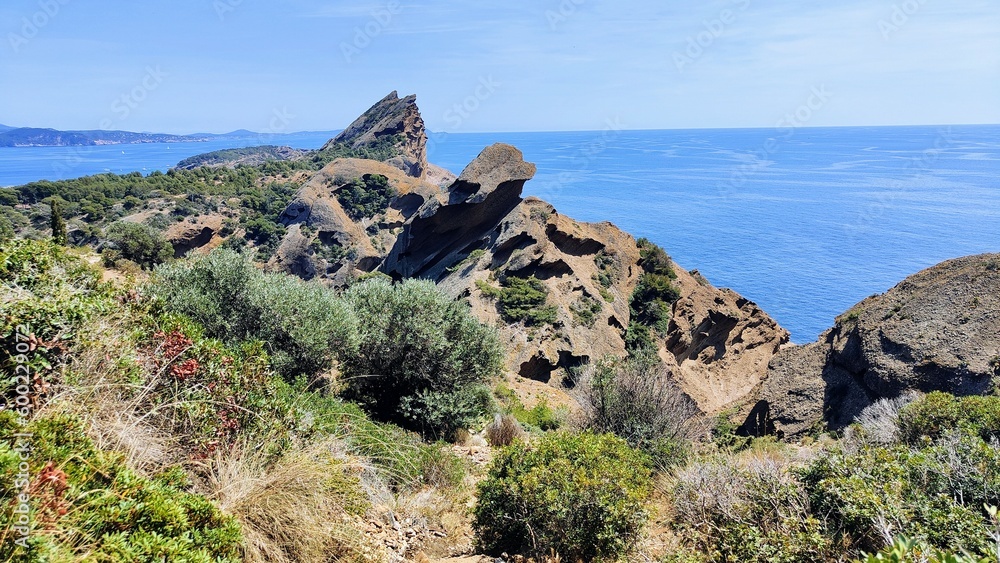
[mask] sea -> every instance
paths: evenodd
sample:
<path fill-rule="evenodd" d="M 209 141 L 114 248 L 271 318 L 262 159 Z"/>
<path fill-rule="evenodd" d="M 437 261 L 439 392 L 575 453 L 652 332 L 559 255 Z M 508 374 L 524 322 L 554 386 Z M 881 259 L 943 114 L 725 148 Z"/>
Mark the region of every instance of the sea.
<path fill-rule="evenodd" d="M 484 133 L 430 133 L 428 144 L 428 160 L 458 173 L 487 146 L 499 141 L 517 146 L 538 169 L 534 178 L 526 184 L 525 193 L 551 202 L 559 212 L 583 221 L 609 221 L 638 237 L 646 237 L 664 248 L 682 268 L 700 271 L 713 285 L 731 288 L 757 303 L 791 333 L 793 342 L 808 343 L 833 324 L 834 318 L 868 296 L 886 291 L 913 273 L 947 259 L 973 254 L 1000 251 L 1000 125 L 674 130 L 607 130 L 580 132 Z M 329 132 L 186 143 L 75 147 L 0 148 L 0 187 L 44 179 L 63 179 L 104 172 L 165 171 L 184 158 L 213 150 L 260 144 L 283 144 L 299 148 L 318 148 L 333 135 Z"/>

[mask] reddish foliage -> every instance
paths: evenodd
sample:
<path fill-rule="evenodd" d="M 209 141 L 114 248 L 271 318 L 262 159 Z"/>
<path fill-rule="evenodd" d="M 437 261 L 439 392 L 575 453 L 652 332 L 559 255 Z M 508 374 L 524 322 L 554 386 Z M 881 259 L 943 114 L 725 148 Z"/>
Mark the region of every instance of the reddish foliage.
<path fill-rule="evenodd" d="M 163 356 L 169 360 L 173 360 L 182 354 L 193 345 L 193 341 L 185 335 L 179 330 L 175 330 L 167 334 L 159 332 L 153 336 L 163 340 L 161 347 L 161 352 Z"/>
<path fill-rule="evenodd" d="M 172 376 L 181 381 L 183 381 L 195 375 L 200 367 L 199 363 L 196 359 L 192 358 L 177 364 L 171 367 L 171 372 Z"/>
<path fill-rule="evenodd" d="M 28 493 L 34 498 L 38 500 L 38 522 L 44 529 L 53 529 L 60 518 L 68 513 L 69 503 L 64 499 L 68 488 L 67 474 L 50 461 L 44 467 L 34 482 L 30 485 Z"/>

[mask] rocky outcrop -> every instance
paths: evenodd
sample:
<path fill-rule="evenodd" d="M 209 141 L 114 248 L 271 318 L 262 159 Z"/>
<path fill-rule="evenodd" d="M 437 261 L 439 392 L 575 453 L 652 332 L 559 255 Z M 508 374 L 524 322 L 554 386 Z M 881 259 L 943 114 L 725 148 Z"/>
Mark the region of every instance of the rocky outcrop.
<path fill-rule="evenodd" d="M 457 255 L 482 239 L 492 230 L 520 203 L 523 186 L 535 173 L 535 166 L 524 161 L 521 152 L 509 145 L 495 144 L 483 150 L 451 186 L 427 199 L 404 225 L 401 233 L 381 269 L 394 277 L 425 277 L 436 278 L 444 268 L 451 265 Z"/>
<path fill-rule="evenodd" d="M 442 290 L 471 304 L 473 313 L 483 321 L 498 326 L 506 343 L 508 373 L 556 387 L 573 386 L 573 372 L 596 358 L 626 355 L 625 336 L 631 321 L 630 299 L 642 273 L 636 240 L 610 223 L 585 224 L 564 216 L 543 200 L 521 197 L 523 187 L 536 171 L 512 145 L 495 144 L 487 148 L 445 188 L 408 176 L 386 164 L 356 159 L 335 160 L 306 184 L 281 217 L 290 230 L 270 266 L 307 278 L 318 277 L 333 285 L 342 285 L 367 272 L 378 271 L 396 278 L 417 277 L 434 280 Z M 771 358 L 788 339 L 788 334 L 754 304 L 731 291 L 715 289 L 697 273 L 689 273 L 674 265 L 681 297 L 674 306 L 673 320 L 660 342 L 660 354 L 680 387 L 708 414 L 739 404 L 761 383 Z M 545 306 L 554 309 L 552 321 L 532 326 L 503 317 L 494 294 L 509 278 L 537 278 L 548 296 Z M 349 179 L 375 174 L 386 176 L 396 192 L 384 209 L 371 218 L 351 220 L 338 200 L 338 192 Z"/>
<path fill-rule="evenodd" d="M 423 121 L 416 104 L 416 96 L 412 95 L 400 99 L 397 92 L 393 91 L 369 109 L 320 150 L 329 149 L 338 144 L 343 144 L 355 149 L 366 147 L 388 139 L 393 140 L 400 154 L 388 162 L 411 176 L 418 178 L 422 177 L 427 169 L 426 143 L 427 139 Z"/>
<path fill-rule="evenodd" d="M 785 350 L 773 360 L 761 390 L 758 414 L 766 411 L 775 432 L 794 437 L 821 422 L 836 430 L 850 423 L 863 409 L 879 399 L 896 397 L 907 391 L 945 391 L 959 395 L 984 394 L 993 390 L 1000 375 L 1000 254 L 988 254 L 947 261 L 910 277 L 884 294 L 867 298 L 837 320 L 835 326 L 812 345 Z M 763 428 L 759 418 L 748 422 L 750 427 Z"/>
<path fill-rule="evenodd" d="M 179 169 L 192 170 L 201 167 L 235 168 L 239 166 L 258 166 L 270 161 L 290 161 L 299 160 L 313 152 L 284 146 L 272 146 L 266 145 L 253 147 L 219 150 L 190 157 L 181 161 L 175 167 Z"/>
<path fill-rule="evenodd" d="M 625 336 L 631 321 L 630 299 L 644 271 L 636 239 L 609 223 L 582 223 L 559 213 L 549 204 L 536 198 L 522 198 L 523 187 L 535 174 L 535 165 L 524 161 L 522 153 L 511 145 L 495 144 L 484 149 L 457 177 L 429 164 L 420 178 L 385 163 L 346 158 L 333 161 L 306 183 L 281 216 L 289 231 L 269 266 L 337 286 L 376 271 L 397 279 L 416 277 L 433 280 L 445 293 L 468 301 L 479 320 L 498 326 L 507 347 L 507 374 L 559 389 L 574 385 L 576 369 L 605 356 L 626 356 Z M 731 291 L 714 288 L 702 277 L 673 265 L 681 298 L 673 305 L 673 320 L 659 340 L 659 354 L 680 387 L 707 414 L 742 405 L 767 374 L 768 362 L 788 340 L 788 334 L 753 303 Z M 364 143 L 420 122 L 412 97 L 400 101 L 393 93 L 370 110 L 331 143 Z M 514 279 L 537 279 L 545 294 L 546 321 L 535 323 L 506 317 L 496 295 Z M 393 193 L 373 215 L 359 218 L 345 212 L 343 192 L 362 178 L 385 177 Z M 423 145 L 415 141 L 413 154 L 420 153 Z"/>
<path fill-rule="evenodd" d="M 173 246 L 175 257 L 180 257 L 196 250 L 208 251 L 222 243 L 224 239 L 221 235 L 225 220 L 224 216 L 217 214 L 205 214 L 197 217 L 193 216 L 184 221 L 175 223 L 166 229 L 164 235 Z"/>

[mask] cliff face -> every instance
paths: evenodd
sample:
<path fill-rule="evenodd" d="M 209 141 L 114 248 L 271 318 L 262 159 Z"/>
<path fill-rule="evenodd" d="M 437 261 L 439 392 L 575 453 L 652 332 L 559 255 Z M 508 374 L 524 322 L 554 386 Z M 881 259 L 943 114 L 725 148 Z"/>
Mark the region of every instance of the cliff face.
<path fill-rule="evenodd" d="M 393 159 L 388 162 L 399 168 L 412 177 L 421 178 L 427 169 L 426 145 L 427 139 L 423 121 L 416 104 L 416 95 L 411 95 L 401 99 L 395 90 L 369 109 L 320 150 L 326 150 L 337 144 L 344 144 L 356 149 L 372 145 L 380 140 L 388 139 L 393 141 L 402 155 Z"/>
<path fill-rule="evenodd" d="M 607 355 L 625 356 L 625 332 L 631 321 L 630 300 L 642 272 L 636 239 L 609 223 L 587 224 L 559 214 L 551 205 L 535 198 L 522 198 L 522 189 L 535 173 L 535 166 L 524 161 L 520 150 L 498 143 L 485 149 L 457 178 L 428 164 L 429 173 L 417 178 L 385 163 L 354 159 L 336 159 L 308 181 L 281 218 L 290 230 L 270 266 L 309 278 L 318 277 L 333 285 L 342 285 L 376 271 L 394 278 L 417 277 L 434 280 L 445 292 L 469 302 L 476 317 L 499 327 L 508 349 L 507 366 L 510 373 L 558 387 L 572 385 L 572 370 Z M 681 297 L 673 306 L 673 320 L 658 341 L 659 353 L 683 390 L 706 412 L 714 413 L 739 403 L 762 382 L 769 361 L 789 335 L 755 305 L 732 291 L 713 288 L 707 281 L 674 265 Z M 375 142 L 401 131 L 385 122 L 402 124 L 405 139 L 426 139 L 419 116 L 400 121 L 399 105 L 415 110 L 415 104 L 389 96 L 331 142 Z M 551 310 L 551 319 L 542 323 L 520 322 L 505 316 L 495 294 L 512 280 L 536 278 L 547 294 L 544 306 Z M 392 193 L 374 215 L 354 218 L 345 209 L 345 189 L 383 176 Z"/>
<path fill-rule="evenodd" d="M 796 435 L 823 421 L 835 430 L 849 424 L 865 407 L 882 398 L 895 397 L 908 390 L 927 392 L 937 390 L 962 395 L 990 393 L 1000 376 L 1000 254 L 989 254 L 950 260 L 909 277 L 885 294 L 868 298 L 837 319 L 836 324 L 815 343 L 782 351 L 771 363 L 754 415 L 748 422 L 748 430 L 769 429 L 788 435 Z"/>

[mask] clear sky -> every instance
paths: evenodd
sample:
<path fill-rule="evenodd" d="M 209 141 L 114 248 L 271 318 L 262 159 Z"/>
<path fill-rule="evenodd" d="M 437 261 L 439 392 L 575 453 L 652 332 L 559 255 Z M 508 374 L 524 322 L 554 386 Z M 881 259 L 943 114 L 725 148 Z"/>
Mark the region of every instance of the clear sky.
<path fill-rule="evenodd" d="M 782 119 L 795 118 L 810 126 L 1000 123 L 1000 3 L 996 0 L 727 0 L 694 2 L 673 0 L 448 0 L 390 0 L 343 2 L 251 0 L 5 0 L 0 8 L 0 124 L 68 129 L 105 128 L 173 133 L 222 132 L 240 128 L 273 132 L 339 129 L 391 90 L 416 94 L 427 125 L 435 132 L 599 130 L 611 123 L 627 129 L 773 127 Z"/>

